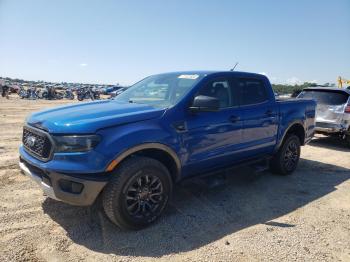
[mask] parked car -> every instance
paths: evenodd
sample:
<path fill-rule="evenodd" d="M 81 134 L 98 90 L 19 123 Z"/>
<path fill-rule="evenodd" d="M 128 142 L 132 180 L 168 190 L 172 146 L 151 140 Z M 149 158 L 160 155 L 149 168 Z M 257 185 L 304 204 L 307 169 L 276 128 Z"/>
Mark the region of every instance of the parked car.
<path fill-rule="evenodd" d="M 67 88 L 64 90 L 64 94 L 63 97 L 70 100 L 74 100 L 75 96 L 71 88 Z"/>
<path fill-rule="evenodd" d="M 10 94 L 13 93 L 18 94 L 20 90 L 20 87 L 17 85 L 11 85 L 10 88 L 9 94 L 10 92 Z"/>
<path fill-rule="evenodd" d="M 11 90 L 10 86 L 5 84 L 6 85 L 0 85 L 0 90 L 2 98 L 3 97 L 7 97 L 5 98 L 9 99 L 10 88 Z"/>
<path fill-rule="evenodd" d="M 39 90 L 34 86 L 32 86 L 28 88 L 27 91 L 27 96 L 26 98 L 31 100 L 35 100 L 39 98 L 38 94 L 39 92 Z"/>
<path fill-rule="evenodd" d="M 38 95 L 40 99 L 57 100 L 63 99 L 66 93 L 66 91 L 62 92 L 63 91 L 58 91 L 55 86 L 51 85 L 46 85 L 48 86 L 44 86 L 44 88 L 42 88 Z M 72 99 L 74 99 L 74 94 L 73 97 Z M 70 97 L 69 99 L 71 99 Z"/>
<path fill-rule="evenodd" d="M 127 87 L 122 87 L 114 91 L 110 92 L 110 98 L 113 98 L 119 95 L 123 92 L 129 88 Z"/>
<path fill-rule="evenodd" d="M 342 137 L 350 148 L 350 89 L 344 89 L 328 87 L 318 87 L 316 88 L 308 88 L 304 89 L 302 93 L 297 98 L 304 98 L 313 99 L 317 102 L 316 121 L 316 126 L 315 131 L 322 134 L 329 135 L 334 135 Z"/>
<path fill-rule="evenodd" d="M 164 73 L 148 77 L 132 86 L 114 99 L 65 106 L 35 113 L 28 117 L 23 132 L 23 143 L 20 147 L 20 169 L 36 181 L 49 197 L 75 205 L 91 205 L 100 195 L 106 215 L 120 228 L 137 229 L 145 227 L 152 223 L 162 214 L 168 203 L 174 184 L 185 179 L 205 175 L 243 164 L 252 165 L 263 163 L 270 167 L 272 172 L 282 175 L 289 175 L 296 169 L 300 155 L 300 146 L 310 141 L 314 133 L 316 103 L 312 100 L 301 99 L 297 100 L 276 101 L 270 82 L 264 75 L 236 72 L 199 72 Z M 161 92 L 153 92 L 158 88 Z"/>
<path fill-rule="evenodd" d="M 106 87 L 105 87 L 100 90 L 101 92 L 101 94 L 106 95 L 111 95 L 109 94 L 121 88 L 120 86 L 108 86 Z"/>
<path fill-rule="evenodd" d="M 25 87 L 21 86 L 19 91 L 18 94 L 21 99 L 27 98 L 27 90 L 23 88 Z"/>
<path fill-rule="evenodd" d="M 77 97 L 79 101 L 83 101 L 84 99 L 99 100 L 100 98 L 100 94 L 98 90 L 94 88 L 88 87 L 87 88 L 83 87 L 83 88 L 78 89 L 77 93 Z"/>

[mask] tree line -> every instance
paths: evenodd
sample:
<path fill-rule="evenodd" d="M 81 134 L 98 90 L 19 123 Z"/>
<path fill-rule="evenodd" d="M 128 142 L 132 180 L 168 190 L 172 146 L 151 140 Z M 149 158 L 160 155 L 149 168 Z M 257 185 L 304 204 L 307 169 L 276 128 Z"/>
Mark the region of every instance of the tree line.
<path fill-rule="evenodd" d="M 320 85 L 316 83 L 307 82 L 303 82 L 305 83 L 297 85 L 278 84 L 272 84 L 272 87 L 274 91 L 280 94 L 291 94 L 299 92 L 303 89 L 309 87 L 315 87 Z M 322 85 L 321 86 L 327 87 L 332 87 L 336 85 L 334 84 L 326 83 Z"/>

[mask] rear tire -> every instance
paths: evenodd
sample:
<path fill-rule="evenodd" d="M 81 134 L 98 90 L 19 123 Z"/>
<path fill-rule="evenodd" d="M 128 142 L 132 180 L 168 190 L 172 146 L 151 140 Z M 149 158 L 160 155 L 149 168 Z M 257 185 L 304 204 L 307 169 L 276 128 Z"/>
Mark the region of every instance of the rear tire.
<path fill-rule="evenodd" d="M 122 229 L 140 229 L 148 226 L 157 220 L 163 212 L 167 205 L 172 191 L 172 181 L 168 170 L 163 164 L 156 160 L 151 158 L 134 156 L 122 162 L 118 168 L 113 173 L 112 178 L 104 190 L 102 196 L 102 202 L 105 212 L 109 219 Z"/>
<path fill-rule="evenodd" d="M 299 138 L 295 135 L 290 135 L 285 138 L 285 139 L 282 145 L 276 154 L 270 161 L 270 170 L 274 173 L 281 175 L 288 175 L 292 173 L 296 168 L 298 164 L 300 156 L 300 142 Z"/>

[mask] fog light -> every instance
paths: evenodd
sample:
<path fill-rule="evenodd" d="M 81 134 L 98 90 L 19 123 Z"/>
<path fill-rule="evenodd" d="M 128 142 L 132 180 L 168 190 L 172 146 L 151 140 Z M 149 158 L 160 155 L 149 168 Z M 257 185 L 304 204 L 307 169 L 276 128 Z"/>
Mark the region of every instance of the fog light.
<path fill-rule="evenodd" d="M 61 190 L 69 193 L 78 194 L 82 192 L 84 185 L 80 183 L 67 180 L 63 179 L 62 178 L 59 182 L 59 187 L 60 185 Z"/>

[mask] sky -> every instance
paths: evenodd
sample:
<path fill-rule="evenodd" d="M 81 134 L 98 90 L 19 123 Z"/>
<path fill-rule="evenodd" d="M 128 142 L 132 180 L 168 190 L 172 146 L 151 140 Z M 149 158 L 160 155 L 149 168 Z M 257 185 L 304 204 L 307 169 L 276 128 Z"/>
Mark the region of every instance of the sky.
<path fill-rule="evenodd" d="M 310 81 L 321 83 L 336 82 L 338 75 L 350 79 L 350 0 L 293 0 L 288 1 L 266 0 L 247 0 L 243 1 L 227 0 L 216 1 L 202 0 L 131 0 L 125 1 L 53 0 L 49 1 L 41 0 L 22 1 L 16 0 L 0 0 L 0 76 L 33 80 L 115 84 L 131 84 L 149 75 L 165 72 L 189 70 L 229 70 L 238 62 L 237 71 L 265 73 L 273 83 L 287 83 L 292 84 Z"/>

